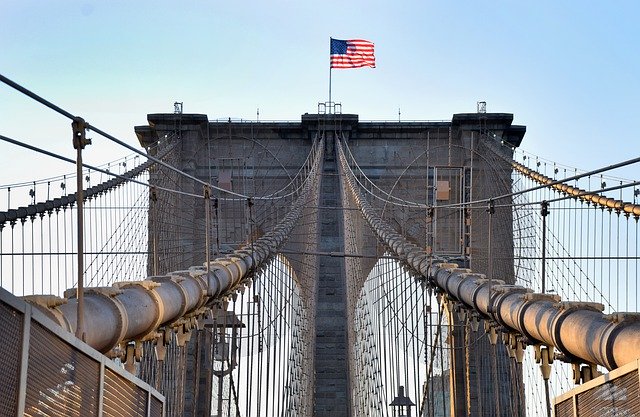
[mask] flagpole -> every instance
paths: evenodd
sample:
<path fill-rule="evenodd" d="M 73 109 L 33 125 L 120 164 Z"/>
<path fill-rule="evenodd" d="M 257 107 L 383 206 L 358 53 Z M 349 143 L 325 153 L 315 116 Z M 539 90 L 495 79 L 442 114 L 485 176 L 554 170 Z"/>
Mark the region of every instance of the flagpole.
<path fill-rule="evenodd" d="M 329 87 L 329 113 L 331 113 L 331 95 L 332 97 L 331 90 L 332 76 L 331 57 L 331 44 L 332 38 L 330 38 L 330 68 Z"/>

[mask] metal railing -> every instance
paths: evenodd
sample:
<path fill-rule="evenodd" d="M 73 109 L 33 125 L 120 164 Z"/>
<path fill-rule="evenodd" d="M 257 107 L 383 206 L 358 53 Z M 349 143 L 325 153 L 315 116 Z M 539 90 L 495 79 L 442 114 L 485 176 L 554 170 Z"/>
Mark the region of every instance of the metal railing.
<path fill-rule="evenodd" d="M 163 417 L 165 397 L 141 380 L 124 371 L 120 366 L 64 330 L 31 305 L 0 288 L 0 323 L 3 329 L 0 355 L 3 359 L 3 365 L 0 369 L 0 377 L 3 381 L 3 388 L 0 392 L 0 416 L 63 416 Z"/>

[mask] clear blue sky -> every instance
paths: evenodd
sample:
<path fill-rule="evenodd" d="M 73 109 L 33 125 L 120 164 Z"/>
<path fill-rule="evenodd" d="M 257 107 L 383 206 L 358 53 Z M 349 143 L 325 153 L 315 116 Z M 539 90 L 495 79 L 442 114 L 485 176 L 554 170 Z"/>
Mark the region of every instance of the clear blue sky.
<path fill-rule="evenodd" d="M 260 107 L 260 118 L 297 120 L 305 112 L 316 112 L 318 102 L 328 100 L 328 60 L 329 38 L 365 38 L 376 43 L 377 69 L 333 70 L 333 100 L 343 103 L 343 112 L 360 114 L 361 119 L 397 119 L 400 107 L 403 120 L 450 119 L 453 113 L 475 112 L 477 100 L 486 100 L 488 112 L 513 112 L 516 122 L 529 128 L 522 147 L 540 156 L 586 170 L 640 155 L 637 127 L 640 120 L 640 2 L 634 1 L 323 1 L 69 1 L 3 0 L 0 6 L 0 72 L 95 125 L 137 145 L 132 126 L 146 123 L 146 113 L 173 111 L 173 101 L 184 101 L 184 112 L 205 113 L 211 118 L 234 117 L 254 119 Z M 68 121 L 5 86 L 0 86 L 0 133 L 73 157 Z M 0 143 L 0 184 L 73 170 L 73 167 L 53 168 L 49 161 Z M 94 144 L 86 150 L 86 158 L 92 163 L 125 153 L 107 146 L 106 141 L 94 135 Z M 637 168 L 625 176 L 637 177 Z"/>

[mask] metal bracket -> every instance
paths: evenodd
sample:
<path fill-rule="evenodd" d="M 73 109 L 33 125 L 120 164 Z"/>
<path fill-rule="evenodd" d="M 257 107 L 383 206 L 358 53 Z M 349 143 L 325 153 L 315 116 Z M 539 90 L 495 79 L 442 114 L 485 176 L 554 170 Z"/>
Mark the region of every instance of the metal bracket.
<path fill-rule="evenodd" d="M 124 291 L 116 287 L 93 287 L 91 288 L 86 288 L 85 290 L 85 294 L 96 294 L 105 296 L 110 298 L 114 297 L 123 293 Z"/>
<path fill-rule="evenodd" d="M 188 341 L 189 341 L 191 336 L 191 332 L 190 331 L 185 329 L 186 325 L 185 327 L 184 325 L 179 327 L 176 333 L 177 341 L 177 345 L 181 347 L 185 346 Z"/>
<path fill-rule="evenodd" d="M 143 288 L 148 291 L 161 286 L 161 283 L 149 280 L 145 280 L 141 281 L 122 281 L 114 283 L 113 286 L 118 289 L 123 289 L 129 287 L 134 287 L 138 286 Z"/>
<path fill-rule="evenodd" d="M 91 139 L 86 139 L 86 130 L 88 127 L 88 125 L 83 118 L 79 117 L 75 117 L 72 122 L 73 140 L 73 145 L 74 149 L 84 149 L 85 146 L 91 144 Z"/>
<path fill-rule="evenodd" d="M 54 295 L 28 295 L 20 298 L 31 304 L 46 308 L 48 309 L 57 307 L 64 304 L 67 304 L 68 300 L 65 298 L 58 297 Z M 75 294 L 75 288 L 74 291 Z"/>
<path fill-rule="evenodd" d="M 535 346 L 535 361 L 540 364 L 540 367 L 542 374 L 544 380 L 548 380 L 550 376 L 551 370 L 551 365 L 554 360 L 554 346 L 548 346 L 539 344 Z"/>
<path fill-rule="evenodd" d="M 166 356 L 166 347 L 165 340 L 166 338 L 165 333 L 167 332 L 171 332 L 168 330 L 164 330 L 164 331 L 157 333 L 156 336 L 155 349 L 156 359 L 159 361 L 164 361 Z"/>
<path fill-rule="evenodd" d="M 603 374 L 597 370 L 597 365 L 588 363 L 587 364 L 579 363 L 572 363 L 573 374 L 574 384 L 578 385 L 579 384 L 588 382 L 593 379 Z"/>
<path fill-rule="evenodd" d="M 132 343 L 130 343 L 126 345 L 125 356 L 124 365 L 125 363 L 125 368 L 128 372 L 133 373 L 135 372 L 135 345 Z"/>
<path fill-rule="evenodd" d="M 537 293 L 529 292 L 531 293 L 526 293 L 522 295 L 523 300 L 528 301 L 549 301 L 554 303 L 558 303 L 561 301 L 561 297 L 559 295 L 555 294 L 547 294 Z"/>
<path fill-rule="evenodd" d="M 640 313 L 624 312 L 615 312 L 617 313 L 612 313 L 604 316 L 604 318 L 616 324 L 619 323 L 632 323 L 640 321 Z"/>
<path fill-rule="evenodd" d="M 604 311 L 604 305 L 600 303 L 594 302 L 565 301 L 557 303 L 561 311 L 570 311 L 580 309 L 589 310 L 593 311 L 600 312 Z"/>

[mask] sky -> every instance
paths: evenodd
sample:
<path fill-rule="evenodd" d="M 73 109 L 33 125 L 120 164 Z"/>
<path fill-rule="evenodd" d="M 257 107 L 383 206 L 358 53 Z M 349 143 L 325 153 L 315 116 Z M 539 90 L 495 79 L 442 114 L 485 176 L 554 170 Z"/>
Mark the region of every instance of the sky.
<path fill-rule="evenodd" d="M 343 112 L 359 114 L 361 120 L 398 120 L 398 110 L 402 120 L 450 120 L 454 113 L 476 112 L 476 102 L 486 100 L 488 112 L 514 113 L 514 123 L 528 126 L 522 148 L 547 160 L 589 170 L 640 156 L 640 0 L 366 0 L 339 1 L 275 0 L 112 0 L 108 1 L 44 0 L 0 0 L 0 73 L 133 146 L 138 146 L 133 127 L 146 124 L 147 113 L 173 113 L 175 101 L 183 102 L 184 113 L 202 113 L 214 118 L 256 119 L 258 108 L 261 120 L 300 120 L 300 114 L 317 112 L 317 103 L 328 101 L 330 37 L 341 39 L 363 38 L 375 43 L 377 68 L 332 71 L 333 100 L 342 103 Z M 70 121 L 7 86 L 0 84 L 0 134 L 74 159 Z M 6 185 L 74 172 L 74 167 L 0 141 L 0 210 L 6 209 Z M 84 150 L 84 160 L 97 165 L 131 153 L 90 132 L 93 143 Z M 638 164 L 616 174 L 639 181 Z"/>
<path fill-rule="evenodd" d="M 179 1 L 59 1 L 3 0 L 0 6 L 0 73 L 135 147 L 134 126 L 146 124 L 147 113 L 172 112 L 175 100 L 183 103 L 185 113 L 205 113 L 211 118 L 256 119 L 258 108 L 261 120 L 300 120 L 300 114 L 317 112 L 317 103 L 328 100 L 329 67 L 329 38 L 362 38 L 375 42 L 376 69 L 334 70 L 332 77 L 333 100 L 342 103 L 344 113 L 357 113 L 361 120 L 398 120 L 398 110 L 402 120 L 450 120 L 454 113 L 476 112 L 476 102 L 487 101 L 487 111 L 514 113 L 514 123 L 528 126 L 522 148 L 545 159 L 586 170 L 640 156 L 640 141 L 636 130 L 640 117 L 640 24 L 640 2 L 635 0 L 605 1 L 332 1 Z M 0 134 L 73 158 L 70 121 L 4 85 L 0 85 Z M 61 174 L 74 168 L 0 142 L 0 185 Z M 91 133 L 94 142 L 84 151 L 86 161 L 97 164 L 130 153 Z M 620 175 L 638 180 L 637 166 Z"/>

